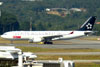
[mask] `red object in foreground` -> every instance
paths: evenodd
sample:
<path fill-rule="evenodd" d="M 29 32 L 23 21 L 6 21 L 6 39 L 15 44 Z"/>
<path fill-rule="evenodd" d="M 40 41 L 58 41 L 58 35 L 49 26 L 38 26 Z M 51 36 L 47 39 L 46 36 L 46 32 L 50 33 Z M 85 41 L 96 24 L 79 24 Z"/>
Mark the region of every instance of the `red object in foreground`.
<path fill-rule="evenodd" d="M 21 38 L 21 36 L 13 36 L 13 38 Z"/>

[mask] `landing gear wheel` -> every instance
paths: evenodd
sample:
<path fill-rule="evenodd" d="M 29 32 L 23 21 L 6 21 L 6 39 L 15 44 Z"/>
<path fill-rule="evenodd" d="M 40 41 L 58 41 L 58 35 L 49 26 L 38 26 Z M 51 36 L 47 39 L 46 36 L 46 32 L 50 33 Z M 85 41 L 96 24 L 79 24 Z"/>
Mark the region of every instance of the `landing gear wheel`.
<path fill-rule="evenodd" d="M 44 42 L 44 44 L 53 44 L 53 42 Z"/>

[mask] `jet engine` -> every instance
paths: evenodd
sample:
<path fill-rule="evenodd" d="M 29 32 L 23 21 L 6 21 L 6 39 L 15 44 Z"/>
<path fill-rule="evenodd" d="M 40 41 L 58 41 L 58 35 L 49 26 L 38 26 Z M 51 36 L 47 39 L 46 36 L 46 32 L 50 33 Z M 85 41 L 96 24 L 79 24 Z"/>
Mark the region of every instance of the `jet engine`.
<path fill-rule="evenodd" d="M 38 38 L 33 38 L 28 41 L 30 43 L 36 42 L 40 42 L 44 40 L 41 38 L 36 37 Z"/>

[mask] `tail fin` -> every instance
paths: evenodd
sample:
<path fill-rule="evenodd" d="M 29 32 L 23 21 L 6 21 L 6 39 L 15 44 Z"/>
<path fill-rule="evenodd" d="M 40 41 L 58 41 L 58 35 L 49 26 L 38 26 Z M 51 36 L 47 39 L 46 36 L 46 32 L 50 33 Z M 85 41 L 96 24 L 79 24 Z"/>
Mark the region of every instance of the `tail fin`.
<path fill-rule="evenodd" d="M 82 31 L 91 31 L 93 29 L 96 18 L 96 16 L 91 16 L 80 28 L 79 30 Z"/>

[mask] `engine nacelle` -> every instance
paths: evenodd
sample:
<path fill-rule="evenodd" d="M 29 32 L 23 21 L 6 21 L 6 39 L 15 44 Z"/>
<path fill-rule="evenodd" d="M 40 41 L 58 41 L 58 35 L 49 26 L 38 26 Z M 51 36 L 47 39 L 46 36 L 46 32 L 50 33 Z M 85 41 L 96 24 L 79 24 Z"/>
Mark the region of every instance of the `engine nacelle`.
<path fill-rule="evenodd" d="M 37 38 L 39 37 L 31 39 L 30 38 L 29 43 L 38 42 L 40 42 L 44 39 L 40 38 Z"/>

